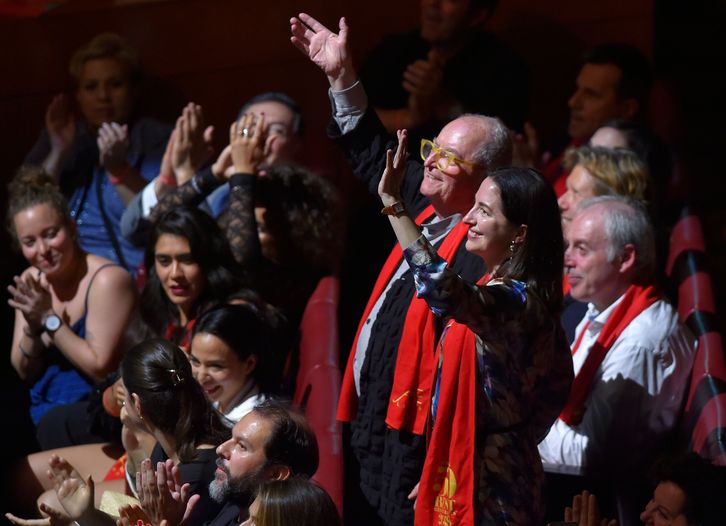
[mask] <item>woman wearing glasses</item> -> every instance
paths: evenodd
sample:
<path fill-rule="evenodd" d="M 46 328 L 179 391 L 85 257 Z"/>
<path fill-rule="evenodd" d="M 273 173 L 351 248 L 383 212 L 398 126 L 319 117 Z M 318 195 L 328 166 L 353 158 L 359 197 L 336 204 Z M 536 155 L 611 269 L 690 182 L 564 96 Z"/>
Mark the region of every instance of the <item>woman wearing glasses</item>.
<path fill-rule="evenodd" d="M 414 275 L 418 297 L 425 299 L 432 311 L 445 321 L 436 349 L 435 371 L 431 377 L 430 438 L 419 485 L 411 495 L 416 497 L 415 524 L 465 523 L 470 524 L 537 524 L 543 516 L 542 492 L 544 476 L 536 445 L 558 415 L 568 393 L 573 374 L 568 346 L 558 320 L 562 301 L 562 235 L 556 198 L 550 186 L 532 169 L 507 168 L 492 171 L 477 190 L 474 204 L 462 220 L 468 227 L 466 249 L 483 260 L 489 272 L 476 283 L 467 282 L 454 273 L 403 209 L 388 217 Z M 395 157 L 389 149 L 378 191 L 385 207 L 400 208 L 400 193 L 407 137 L 405 130 L 398 133 L 399 145 Z M 422 145 L 422 155 L 428 153 L 427 162 L 447 164 L 459 161 L 426 140 Z"/>

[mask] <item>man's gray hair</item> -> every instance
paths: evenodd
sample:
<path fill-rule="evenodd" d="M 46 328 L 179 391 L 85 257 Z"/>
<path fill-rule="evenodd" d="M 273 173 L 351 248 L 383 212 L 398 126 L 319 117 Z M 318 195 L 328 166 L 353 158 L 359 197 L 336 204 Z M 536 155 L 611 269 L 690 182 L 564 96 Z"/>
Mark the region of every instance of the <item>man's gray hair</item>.
<path fill-rule="evenodd" d="M 578 215 L 585 210 L 594 206 L 603 205 L 603 217 L 605 233 L 608 239 L 608 261 L 612 262 L 621 253 L 624 246 L 631 243 L 635 248 L 635 277 L 642 279 L 650 278 L 655 274 L 656 256 L 655 241 L 653 228 L 646 210 L 642 203 L 626 196 L 608 195 L 588 199 L 578 204 L 577 209 Z"/>
<path fill-rule="evenodd" d="M 512 142 L 510 133 L 508 129 L 500 119 L 478 114 L 463 114 L 461 117 L 473 118 L 478 120 L 483 128 L 487 131 L 486 141 L 481 146 L 474 155 L 472 161 L 484 167 L 489 171 L 491 171 L 511 165 L 512 159 Z"/>

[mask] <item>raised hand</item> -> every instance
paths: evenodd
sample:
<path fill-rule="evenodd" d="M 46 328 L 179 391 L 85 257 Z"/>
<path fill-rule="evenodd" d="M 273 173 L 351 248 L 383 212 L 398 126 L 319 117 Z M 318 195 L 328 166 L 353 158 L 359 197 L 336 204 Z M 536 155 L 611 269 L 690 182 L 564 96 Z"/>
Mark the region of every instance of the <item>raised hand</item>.
<path fill-rule="evenodd" d="M 201 106 L 189 102 L 183 110 L 181 115 L 177 120 L 175 129 L 176 137 L 171 154 L 171 163 L 176 176 L 178 186 L 186 183 L 203 164 L 210 158 L 212 150 L 211 144 L 213 131 L 213 126 L 204 127 L 204 116 Z"/>
<path fill-rule="evenodd" d="M 117 174 L 126 170 L 128 166 L 127 161 L 127 157 L 129 146 L 128 125 L 122 125 L 115 123 L 103 123 L 99 129 L 97 140 L 100 155 L 99 162 L 106 170 L 112 174 Z"/>
<path fill-rule="evenodd" d="M 400 190 L 405 172 L 405 162 L 407 154 L 407 130 L 397 130 L 398 146 L 395 154 L 389 149 L 386 153 L 386 166 L 382 175 L 378 188 L 378 192 L 384 206 L 389 206 L 400 200 Z"/>
<path fill-rule="evenodd" d="M 76 128 L 75 119 L 73 114 L 68 96 L 61 94 L 54 97 L 48 107 L 45 116 L 45 125 L 50 141 L 52 149 L 59 153 L 68 151 L 72 145 L 75 135 Z"/>
<path fill-rule="evenodd" d="M 221 181 L 225 181 L 235 173 L 231 152 L 231 148 L 228 144 L 218 157 L 212 166 L 212 172 L 215 177 Z"/>
<path fill-rule="evenodd" d="M 143 525 L 151 524 L 151 520 L 141 507 L 137 505 L 126 505 L 118 507 L 119 518 L 116 522 L 117 526 L 136 526 L 139 524 L 145 524 Z"/>
<path fill-rule="evenodd" d="M 259 167 L 264 158 L 266 141 L 266 136 L 264 132 L 264 114 L 257 115 L 250 113 L 245 113 L 240 120 L 233 123 L 230 128 L 230 148 L 233 164 L 236 172 L 241 173 L 257 173 Z"/>
<path fill-rule="evenodd" d="M 437 51 L 431 49 L 426 60 L 418 60 L 408 65 L 403 75 L 402 87 L 409 93 L 408 105 L 409 115 L 409 125 L 417 126 L 427 121 L 435 111 L 442 112 L 447 115 L 455 101 L 451 99 L 445 102 L 442 85 L 444 60 Z"/>
<path fill-rule="evenodd" d="M 435 50 L 431 50 L 428 55 L 426 60 L 418 60 L 408 65 L 403 74 L 402 87 L 409 93 L 424 100 L 431 100 L 438 94 L 441 88 L 443 77 L 443 70 L 444 62 L 441 56 Z"/>
<path fill-rule="evenodd" d="M 335 34 L 314 18 L 301 12 L 298 16 L 290 19 L 291 29 L 291 42 L 299 49 L 326 74 L 333 89 L 341 90 L 351 86 L 357 79 L 348 45 L 348 27 L 344 17 L 339 19 L 339 33 Z"/>
<path fill-rule="evenodd" d="M 153 524 L 158 524 L 165 519 L 170 523 L 178 525 L 187 519 L 193 510 L 200 497 L 199 495 L 189 495 L 189 484 L 181 484 L 179 472 L 172 467 L 173 463 L 168 466 L 162 462 L 158 462 L 156 472 L 151 465 L 151 461 L 147 458 L 141 464 L 140 470 L 136 474 L 137 489 L 141 505 Z"/>
<path fill-rule="evenodd" d="M 30 330 L 35 333 L 41 330 L 44 317 L 52 312 L 52 298 L 46 286 L 40 280 L 33 277 L 31 273 L 27 273 L 24 278 L 17 276 L 14 277 L 14 285 L 10 285 L 7 289 L 12 297 L 8 300 L 8 304 L 12 307 L 21 311 Z"/>
<path fill-rule="evenodd" d="M 585 490 L 579 495 L 574 495 L 572 507 L 566 507 L 564 515 L 566 522 L 573 522 L 580 526 L 617 526 L 617 521 L 601 518 L 597 499 L 595 495 Z"/>
<path fill-rule="evenodd" d="M 512 132 L 513 156 L 512 165 L 520 167 L 537 167 L 540 165 L 544 165 L 550 160 L 550 156 L 549 152 L 545 152 L 541 157 L 539 152 L 540 148 L 538 134 L 533 125 L 525 121 L 523 133 L 518 133 Z"/>

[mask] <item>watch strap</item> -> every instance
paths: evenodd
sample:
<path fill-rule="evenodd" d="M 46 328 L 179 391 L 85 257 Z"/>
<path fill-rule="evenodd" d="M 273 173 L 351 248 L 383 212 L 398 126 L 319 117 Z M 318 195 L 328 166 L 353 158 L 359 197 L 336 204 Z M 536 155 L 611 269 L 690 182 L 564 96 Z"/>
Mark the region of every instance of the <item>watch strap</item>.
<path fill-rule="evenodd" d="M 381 214 L 388 215 L 392 215 L 397 217 L 405 213 L 406 211 L 405 205 L 400 201 L 397 201 L 391 205 L 383 207 L 381 210 Z"/>

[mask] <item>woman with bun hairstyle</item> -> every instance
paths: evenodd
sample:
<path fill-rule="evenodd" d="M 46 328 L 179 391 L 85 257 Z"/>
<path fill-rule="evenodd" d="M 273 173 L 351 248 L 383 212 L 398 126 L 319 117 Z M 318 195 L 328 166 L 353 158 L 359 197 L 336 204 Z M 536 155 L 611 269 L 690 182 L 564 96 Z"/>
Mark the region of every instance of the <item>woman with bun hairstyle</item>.
<path fill-rule="evenodd" d="M 67 203 L 52 178 L 39 169 L 22 167 L 9 186 L 8 227 L 29 265 L 8 288 L 10 294 L 9 305 L 15 309 L 15 321 L 10 360 L 21 379 L 30 386 L 32 420 L 36 423 L 47 410 L 57 405 L 75 402 L 85 397 L 94 385 L 117 367 L 121 359 L 124 332 L 130 320 L 136 304 L 136 293 L 132 279 L 125 269 L 104 258 L 84 252 L 79 246 L 75 224 L 69 215 Z"/>
<path fill-rule="evenodd" d="M 125 394 L 120 417 L 128 431 L 124 435 L 124 444 L 129 460 L 124 467 L 129 487 L 134 494 L 137 467 L 145 462 L 156 467 L 157 462 L 171 462 L 178 467 L 182 483 L 190 483 L 190 492 L 199 494 L 200 498 L 190 518 L 190 524 L 199 524 L 216 515 L 222 505 L 213 501 L 206 490 L 215 475 L 217 455 L 216 447 L 228 439 L 231 433 L 220 414 L 213 409 L 194 377 L 186 354 L 173 343 L 159 339 L 150 339 L 136 345 L 127 351 L 120 366 L 120 372 Z M 104 490 L 123 492 L 121 481 L 101 481 L 97 476 L 99 468 L 91 459 L 100 457 L 100 443 L 35 454 L 36 457 L 44 457 L 45 466 L 64 465 L 68 471 L 74 470 L 85 480 L 91 475 L 95 480 L 95 506 L 99 507 Z M 38 499 L 38 507 L 42 510 L 45 506 L 62 511 L 53 483 L 48 477 L 39 477 L 36 471 L 35 476 L 45 492 Z M 144 430 L 144 440 L 137 440 L 137 430 Z M 37 493 L 26 495 L 26 499 L 38 497 Z"/>

